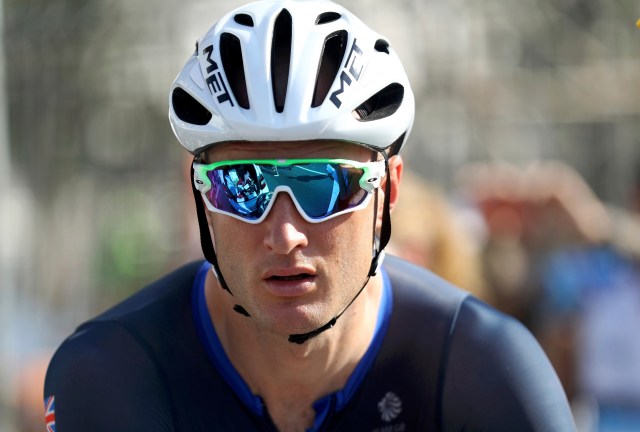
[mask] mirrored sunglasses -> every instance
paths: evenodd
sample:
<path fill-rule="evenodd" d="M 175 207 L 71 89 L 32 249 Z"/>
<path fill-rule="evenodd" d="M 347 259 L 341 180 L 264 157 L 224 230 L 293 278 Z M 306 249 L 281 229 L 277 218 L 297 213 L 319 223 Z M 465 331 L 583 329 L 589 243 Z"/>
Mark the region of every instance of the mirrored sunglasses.
<path fill-rule="evenodd" d="M 319 223 L 342 214 L 365 208 L 385 173 L 385 161 L 363 162 L 341 159 L 287 159 L 285 160 L 245 160 L 223 161 L 207 164 L 194 163 L 194 185 L 203 196 L 205 204 L 210 211 L 228 215 L 248 223 L 256 224 L 262 222 L 267 216 L 279 191 L 288 193 L 302 217 L 309 222 Z"/>

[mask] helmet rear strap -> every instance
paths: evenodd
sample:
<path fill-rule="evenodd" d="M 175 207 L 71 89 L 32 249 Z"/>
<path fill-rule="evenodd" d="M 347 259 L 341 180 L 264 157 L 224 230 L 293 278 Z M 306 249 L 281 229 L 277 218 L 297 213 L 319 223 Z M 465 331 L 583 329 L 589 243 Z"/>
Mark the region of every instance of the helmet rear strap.
<path fill-rule="evenodd" d="M 383 206 L 382 224 L 379 241 L 377 247 L 375 245 L 375 221 L 377 218 L 377 189 L 376 192 L 376 196 L 374 214 L 374 254 L 369 271 L 369 276 L 374 276 L 377 271 L 382 252 L 389 242 L 391 234 L 390 201 L 391 182 L 389 176 L 388 156 L 386 152 L 380 152 L 383 156 L 385 160 L 385 173 L 388 175 L 385 183 L 385 190 Z"/>
<path fill-rule="evenodd" d="M 210 233 L 209 227 L 204 209 L 202 198 L 197 190 L 193 181 L 194 171 L 193 165 L 192 163 L 191 172 L 191 178 L 190 180 L 194 197 L 199 226 L 201 247 L 206 260 L 213 265 L 215 271 L 222 288 L 232 294 L 219 268 L 217 257 Z"/>

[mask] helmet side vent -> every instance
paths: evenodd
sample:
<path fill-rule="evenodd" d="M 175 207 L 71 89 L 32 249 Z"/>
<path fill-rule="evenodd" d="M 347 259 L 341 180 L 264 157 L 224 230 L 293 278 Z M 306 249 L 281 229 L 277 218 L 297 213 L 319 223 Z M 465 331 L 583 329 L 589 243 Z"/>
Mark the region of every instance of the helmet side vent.
<path fill-rule="evenodd" d="M 332 22 L 339 20 L 341 18 L 341 14 L 340 14 L 336 12 L 324 12 L 317 17 L 316 20 L 315 24 L 318 25 L 326 24 Z"/>
<path fill-rule="evenodd" d="M 272 78 L 272 86 L 275 108 L 278 113 L 283 113 L 286 97 L 289 74 L 291 55 L 292 29 L 292 19 L 290 13 L 284 8 L 275 20 L 272 44 L 271 68 Z"/>
<path fill-rule="evenodd" d="M 349 33 L 345 30 L 340 30 L 329 35 L 325 40 L 319 64 L 311 108 L 319 107 L 324 101 L 329 91 L 334 80 L 337 75 L 345 53 Z"/>
<path fill-rule="evenodd" d="M 172 103 L 173 109 L 177 117 L 182 121 L 191 124 L 203 126 L 209 123 L 213 115 L 207 109 L 188 93 L 180 87 L 176 87 L 172 93 Z"/>
<path fill-rule="evenodd" d="M 393 83 L 381 90 L 355 109 L 354 114 L 357 119 L 361 121 L 368 121 L 379 120 L 393 115 L 398 109 L 403 101 L 404 93 L 404 87 L 397 83 Z"/>
<path fill-rule="evenodd" d="M 239 24 L 242 25 L 249 27 L 254 27 L 254 24 L 253 19 L 250 15 L 242 13 L 240 14 L 236 14 L 234 17 L 234 21 Z"/>
<path fill-rule="evenodd" d="M 383 39 L 378 39 L 374 45 L 374 49 L 380 52 L 385 52 L 383 53 L 389 54 L 389 42 Z"/>
<path fill-rule="evenodd" d="M 246 84 L 243 59 L 240 40 L 235 35 L 228 33 L 223 33 L 220 37 L 220 53 L 222 64 L 232 92 L 239 106 L 245 109 L 249 109 L 250 107 Z"/>

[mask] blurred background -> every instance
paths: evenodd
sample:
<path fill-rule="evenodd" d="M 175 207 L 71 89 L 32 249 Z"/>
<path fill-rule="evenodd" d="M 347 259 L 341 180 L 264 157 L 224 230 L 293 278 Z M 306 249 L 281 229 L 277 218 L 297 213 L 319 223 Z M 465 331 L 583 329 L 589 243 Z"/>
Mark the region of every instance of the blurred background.
<path fill-rule="evenodd" d="M 580 431 L 640 430 L 640 30 L 635 25 L 640 13 L 638 0 L 481 0 L 346 0 L 342 3 L 387 37 L 405 63 L 418 102 L 414 130 L 404 153 L 409 172 L 394 223 L 393 251 L 431 269 L 524 322 L 534 332 L 549 355 L 572 402 Z M 221 15 L 245 2 L 234 0 L 129 1 L 123 0 L 0 0 L 0 357 L 0 432 L 43 430 L 42 384 L 45 367 L 56 346 L 79 324 L 174 267 L 200 256 L 188 177 L 189 160 L 173 136 L 167 118 L 169 85 L 194 48 L 195 41 Z"/>

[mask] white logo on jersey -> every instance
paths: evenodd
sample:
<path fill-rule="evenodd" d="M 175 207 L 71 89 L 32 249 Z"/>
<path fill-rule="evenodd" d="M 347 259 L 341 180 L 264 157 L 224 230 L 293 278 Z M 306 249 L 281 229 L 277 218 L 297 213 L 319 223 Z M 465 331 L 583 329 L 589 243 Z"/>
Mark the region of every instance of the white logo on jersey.
<path fill-rule="evenodd" d="M 402 411 L 402 403 L 398 396 L 392 392 L 387 392 L 383 398 L 378 404 L 378 410 L 380 411 L 382 420 L 389 422 L 396 418 Z"/>

